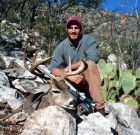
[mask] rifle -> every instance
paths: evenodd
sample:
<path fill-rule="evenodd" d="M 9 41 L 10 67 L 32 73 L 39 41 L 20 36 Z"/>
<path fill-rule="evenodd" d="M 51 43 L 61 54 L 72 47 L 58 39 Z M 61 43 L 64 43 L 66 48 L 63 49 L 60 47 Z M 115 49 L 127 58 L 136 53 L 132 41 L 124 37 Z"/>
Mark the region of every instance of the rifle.
<path fill-rule="evenodd" d="M 91 113 L 93 113 L 93 112 L 95 108 L 95 102 L 89 98 L 87 97 L 86 97 L 85 93 L 78 91 L 69 81 L 65 80 L 64 80 L 66 84 L 70 89 L 70 91 L 75 98 L 80 101 L 78 105 L 80 108 L 81 113 L 83 113 L 87 115 Z M 44 77 L 45 77 L 49 78 L 48 77 L 52 80 L 56 79 L 55 78 L 55 76 L 51 74 L 49 70 L 47 69 L 45 65 L 39 65 L 38 64 L 37 69 L 40 73 L 44 75 Z M 27 59 L 31 64 L 32 62 L 28 57 Z"/>

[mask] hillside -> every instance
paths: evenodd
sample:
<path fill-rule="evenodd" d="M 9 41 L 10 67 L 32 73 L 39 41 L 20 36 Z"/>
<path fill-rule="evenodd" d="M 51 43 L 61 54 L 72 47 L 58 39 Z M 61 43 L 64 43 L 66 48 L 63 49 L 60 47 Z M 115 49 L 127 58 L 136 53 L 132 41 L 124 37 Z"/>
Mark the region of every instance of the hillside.
<path fill-rule="evenodd" d="M 6 43 L 8 40 L 8 44 L 14 44 L 12 40 L 16 40 L 18 38 L 22 40 L 23 41 L 16 41 L 19 42 L 15 44 L 17 44 L 26 41 L 27 42 L 22 44 L 29 44 L 29 46 L 37 46 L 45 50 L 48 55 L 51 55 L 53 50 L 64 37 L 66 37 L 66 34 L 64 30 L 65 28 L 65 22 L 67 17 L 73 14 L 77 14 L 81 17 L 83 24 L 83 33 L 90 33 L 94 34 L 97 40 L 97 45 L 99 49 L 100 54 L 100 58 L 102 58 L 107 59 L 108 55 L 113 53 L 118 56 L 121 56 L 121 59 L 127 63 L 129 68 L 131 68 L 135 69 L 140 66 L 140 62 L 137 60 L 140 59 L 139 52 L 140 54 L 140 24 L 139 15 L 133 14 L 135 15 L 124 15 L 116 13 L 109 12 L 105 10 L 99 8 L 95 9 L 88 9 L 80 6 L 77 12 L 77 6 L 76 8 L 72 8 L 68 10 L 67 10 L 59 16 L 57 15 L 52 15 L 53 18 L 50 17 L 47 21 L 44 15 L 46 12 L 44 9 L 43 13 L 38 15 L 34 28 L 31 29 L 25 25 L 24 27 L 23 25 L 16 23 L 12 23 L 8 21 L 6 22 L 3 20 L 1 24 L 0 34 L 1 44 L 1 49 L 2 51 L 4 45 L 4 48 Z M 51 19 L 52 23 L 49 23 Z M 4 41 L 7 40 L 6 42 Z"/>

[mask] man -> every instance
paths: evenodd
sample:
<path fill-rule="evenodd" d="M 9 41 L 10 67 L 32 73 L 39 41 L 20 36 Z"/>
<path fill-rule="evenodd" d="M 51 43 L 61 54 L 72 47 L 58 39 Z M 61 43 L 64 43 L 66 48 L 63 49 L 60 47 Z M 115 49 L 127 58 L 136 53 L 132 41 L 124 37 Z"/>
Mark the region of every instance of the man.
<path fill-rule="evenodd" d="M 82 59 L 86 59 L 87 67 L 84 71 L 83 73 L 67 77 L 67 81 L 68 80 L 79 90 L 88 89 L 88 91 L 84 90 L 85 94 L 89 93 L 90 96 L 96 104 L 96 111 L 99 112 L 105 116 L 104 109 L 104 102 L 102 93 L 101 84 L 99 73 L 96 64 L 98 60 L 98 52 L 96 46 L 96 41 L 93 35 L 81 35 L 82 27 L 81 21 L 80 17 L 76 16 L 70 16 L 67 20 L 66 25 L 66 29 L 68 36 L 68 37 L 59 44 L 54 51 L 53 56 L 54 56 L 51 61 L 49 67 L 49 69 L 53 75 L 60 78 L 63 73 L 68 72 L 68 60 L 70 55 L 72 64 L 71 66 L 72 70 L 76 70 L 80 65 L 82 62 L 81 58 Z M 62 65 L 66 67 L 63 69 L 61 68 Z"/>

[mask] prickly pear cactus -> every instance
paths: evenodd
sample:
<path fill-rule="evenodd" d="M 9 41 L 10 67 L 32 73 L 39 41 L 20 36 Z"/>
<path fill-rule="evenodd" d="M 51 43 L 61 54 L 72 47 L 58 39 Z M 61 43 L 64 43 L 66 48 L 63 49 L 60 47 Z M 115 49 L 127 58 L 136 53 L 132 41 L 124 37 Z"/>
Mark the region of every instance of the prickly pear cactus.
<path fill-rule="evenodd" d="M 123 72 L 122 73 L 122 80 L 125 79 L 133 79 L 132 71 L 131 70 L 127 70 Z"/>
<path fill-rule="evenodd" d="M 136 84 L 134 80 L 129 79 L 125 79 L 123 80 L 122 81 L 122 86 L 124 93 L 129 94 L 131 90 L 133 90 L 134 89 Z"/>
<path fill-rule="evenodd" d="M 137 79 L 140 79 L 140 67 L 136 69 L 136 71 L 135 75 Z"/>
<path fill-rule="evenodd" d="M 136 91 L 132 94 L 136 97 L 138 97 L 140 93 L 139 85 L 140 83 L 140 68 L 137 69 L 135 73 L 135 77 L 132 73 L 132 70 L 123 70 L 118 67 L 114 66 L 110 63 L 106 63 L 106 61 L 102 59 L 100 59 L 97 65 L 99 70 L 102 83 L 102 88 L 105 101 L 105 102 L 112 101 L 120 101 L 120 97 L 123 93 L 127 95 L 128 95 L 132 92 L 130 91 Z M 132 102 L 133 105 L 135 102 L 135 100 L 131 100 L 131 101 L 126 103 L 130 104 Z"/>
<path fill-rule="evenodd" d="M 114 80 L 110 80 L 115 78 L 114 77 L 116 74 L 116 68 L 110 63 L 106 63 L 105 60 L 101 59 L 100 58 L 98 65 L 97 64 L 100 73 L 101 81 L 103 82 L 102 86 L 104 98 L 106 102 L 109 100 L 114 100 L 115 102 L 115 98 L 117 93 L 114 89 L 115 85 L 116 87 L 116 83 Z"/>
<path fill-rule="evenodd" d="M 110 63 L 106 63 L 105 60 L 101 59 L 100 59 L 97 66 L 98 66 L 98 67 L 100 74 L 100 75 L 102 82 L 104 78 L 111 79 L 109 78 L 114 78 L 114 77 L 116 74 L 115 67 L 112 67 L 114 66 Z"/>
<path fill-rule="evenodd" d="M 109 74 L 113 71 L 113 65 L 111 63 L 107 63 L 104 68 L 108 75 Z"/>
<path fill-rule="evenodd" d="M 124 93 L 129 94 L 131 90 L 133 90 L 135 88 L 136 84 L 136 80 L 135 76 L 132 75 L 132 71 L 130 70 L 126 70 L 126 71 L 122 73 L 122 86 Z"/>
<path fill-rule="evenodd" d="M 120 101 L 125 104 L 132 108 L 133 108 L 137 109 L 139 106 L 139 105 L 135 98 L 132 96 L 124 94 L 124 96 L 123 94 Z"/>
<path fill-rule="evenodd" d="M 102 82 L 104 78 L 107 78 L 107 76 L 106 72 L 104 68 L 106 64 L 105 60 L 104 59 L 100 59 L 97 65 L 98 69 L 100 73 L 100 77 Z"/>
<path fill-rule="evenodd" d="M 106 65 L 106 61 L 104 59 L 100 59 L 98 63 L 99 70 L 100 69 L 104 69 L 105 65 Z"/>
<path fill-rule="evenodd" d="M 139 98 L 140 96 L 140 87 L 137 89 L 136 89 L 134 94 L 136 98 Z"/>

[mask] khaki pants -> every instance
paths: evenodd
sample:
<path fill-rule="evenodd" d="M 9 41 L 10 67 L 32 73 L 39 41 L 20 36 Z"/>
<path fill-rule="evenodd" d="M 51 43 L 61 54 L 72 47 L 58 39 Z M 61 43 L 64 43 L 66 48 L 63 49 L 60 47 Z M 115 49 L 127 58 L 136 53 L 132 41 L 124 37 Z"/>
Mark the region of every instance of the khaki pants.
<path fill-rule="evenodd" d="M 87 66 L 86 70 L 81 74 L 85 77 L 83 78 L 86 80 L 81 83 L 77 85 L 74 85 L 78 90 L 85 92 L 85 94 L 90 96 L 96 104 L 96 109 L 100 109 L 104 108 L 104 101 L 102 92 L 101 83 L 99 72 L 96 64 L 92 61 L 87 61 Z M 84 88 L 84 91 L 83 90 Z"/>

